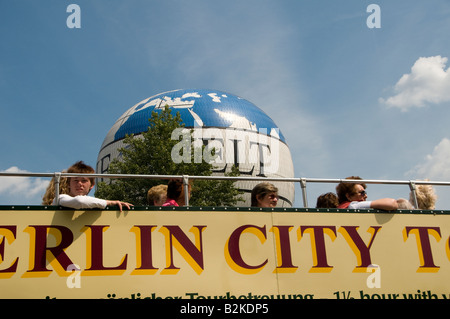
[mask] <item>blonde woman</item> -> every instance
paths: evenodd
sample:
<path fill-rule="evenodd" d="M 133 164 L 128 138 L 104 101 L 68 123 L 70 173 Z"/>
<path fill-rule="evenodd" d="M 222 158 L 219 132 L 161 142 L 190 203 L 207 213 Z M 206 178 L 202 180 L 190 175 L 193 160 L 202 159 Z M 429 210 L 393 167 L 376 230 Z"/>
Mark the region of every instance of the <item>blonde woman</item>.
<path fill-rule="evenodd" d="M 42 199 L 42 205 L 52 205 L 54 201 L 55 197 L 55 187 L 56 181 L 55 177 L 53 177 L 50 182 Z M 65 194 L 69 192 L 68 178 L 62 177 L 60 179 L 59 190 L 59 194 Z"/>

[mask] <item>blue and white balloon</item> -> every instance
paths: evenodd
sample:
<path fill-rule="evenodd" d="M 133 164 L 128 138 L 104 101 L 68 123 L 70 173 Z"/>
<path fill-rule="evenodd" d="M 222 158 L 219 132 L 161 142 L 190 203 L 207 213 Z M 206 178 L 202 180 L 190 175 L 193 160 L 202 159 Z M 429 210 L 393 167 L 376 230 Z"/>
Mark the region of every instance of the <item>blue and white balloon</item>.
<path fill-rule="evenodd" d="M 231 169 L 232 165 L 237 165 L 242 176 L 255 176 L 277 178 L 290 178 L 294 177 L 293 163 L 290 151 L 282 132 L 270 117 L 259 108 L 250 102 L 232 94 L 216 90 L 194 89 L 188 90 L 184 89 L 157 94 L 138 103 L 125 112 L 112 127 L 105 138 L 98 155 L 97 168 L 97 173 L 107 173 L 110 161 L 120 157 L 119 149 L 124 147 L 123 141 L 126 135 L 138 136 L 148 130 L 149 125 L 148 121 L 153 111 L 159 112 L 167 105 L 171 108 L 173 113 L 179 112 L 185 127 L 194 130 L 192 137 L 195 145 L 206 145 L 204 153 L 197 155 L 206 160 L 210 150 L 214 147 L 217 155 L 212 163 L 214 167 L 212 175 L 222 175 Z M 294 201 L 294 184 L 285 182 L 273 182 L 279 189 L 280 200 L 278 206 L 290 207 Z M 239 181 L 236 186 L 245 192 L 245 203 L 239 203 L 248 206 L 250 202 L 250 192 L 258 181 Z M 182 130 L 172 133 L 172 138 L 178 140 L 182 135 Z M 183 158 L 173 158 L 174 161 L 190 160 L 190 156 Z M 189 144 L 180 142 L 176 147 L 184 147 Z M 180 154 L 178 149 L 172 153 Z"/>

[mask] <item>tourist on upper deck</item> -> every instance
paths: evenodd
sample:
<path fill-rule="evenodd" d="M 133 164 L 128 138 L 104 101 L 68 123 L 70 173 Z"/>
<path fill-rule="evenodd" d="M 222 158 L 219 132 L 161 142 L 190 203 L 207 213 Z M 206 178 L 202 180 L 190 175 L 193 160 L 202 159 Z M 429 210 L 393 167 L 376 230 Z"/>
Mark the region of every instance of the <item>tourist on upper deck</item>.
<path fill-rule="evenodd" d="M 432 210 L 434 211 L 437 198 L 437 196 L 434 191 L 432 185 L 417 185 L 416 188 L 416 196 L 418 205 L 417 209 Z M 413 203 L 414 201 L 412 191 L 410 194 L 410 202 Z"/>
<path fill-rule="evenodd" d="M 45 193 L 43 196 L 42 205 L 52 205 L 54 201 L 55 197 L 55 188 L 56 180 L 54 176 L 50 181 L 49 185 L 48 185 Z M 59 188 L 59 194 L 64 194 L 69 192 L 69 188 L 68 179 L 65 177 L 60 177 Z M 62 172 L 66 172 L 65 170 Z"/>
<path fill-rule="evenodd" d="M 276 207 L 279 199 L 278 192 L 278 188 L 272 184 L 267 182 L 262 183 L 258 184 L 253 188 L 251 195 L 251 207 L 262 207 L 271 208 Z"/>
<path fill-rule="evenodd" d="M 121 212 L 123 207 L 129 209 L 133 205 L 129 203 L 117 200 L 107 200 L 96 198 L 91 196 L 87 196 L 90 191 L 95 185 L 95 179 L 81 176 L 74 177 L 68 177 L 68 183 L 67 190 L 58 197 L 59 201 L 59 205 L 76 209 L 99 208 L 104 208 L 107 206 L 118 206 Z M 92 174 L 96 172 L 92 167 L 87 165 L 83 161 L 78 161 L 67 170 L 67 173 Z M 56 200 L 55 198 L 52 204 L 55 204 Z"/>
<path fill-rule="evenodd" d="M 167 198 L 165 202 L 162 206 L 182 206 L 186 205 L 185 201 L 185 197 L 184 186 L 182 181 L 177 179 L 173 179 L 169 181 L 167 189 Z M 190 198 L 191 189 L 191 185 L 189 183 L 188 188 L 188 198 Z"/>
<path fill-rule="evenodd" d="M 417 185 L 415 190 L 417 202 L 417 208 L 415 205 L 414 196 L 412 191 L 410 192 L 409 201 L 403 198 L 398 199 L 397 201 L 399 205 L 399 209 L 407 209 L 411 210 L 415 209 L 428 210 L 434 210 L 437 198 L 437 196 L 434 191 L 432 185 Z"/>
<path fill-rule="evenodd" d="M 336 194 L 332 192 L 328 192 L 319 196 L 317 199 L 316 208 L 337 208 L 339 204 L 337 195 Z"/>
<path fill-rule="evenodd" d="M 398 208 L 400 210 L 411 210 L 415 209 L 414 205 L 409 201 L 403 198 L 399 198 L 398 200 L 397 198 Z"/>
<path fill-rule="evenodd" d="M 387 198 L 379 199 L 371 201 L 367 201 L 366 184 L 360 183 L 341 182 L 337 185 L 336 190 L 338 196 L 339 202 L 338 208 L 361 209 L 368 209 L 370 208 L 386 210 L 394 210 L 398 209 L 398 205 L 397 200 L 391 198 Z M 357 176 L 346 177 L 346 179 L 356 180 L 360 180 L 361 178 Z"/>
<path fill-rule="evenodd" d="M 161 206 L 166 202 L 167 196 L 167 190 L 168 186 L 163 184 L 162 184 L 155 186 L 151 187 L 147 194 L 147 201 L 148 205 L 155 206 Z"/>

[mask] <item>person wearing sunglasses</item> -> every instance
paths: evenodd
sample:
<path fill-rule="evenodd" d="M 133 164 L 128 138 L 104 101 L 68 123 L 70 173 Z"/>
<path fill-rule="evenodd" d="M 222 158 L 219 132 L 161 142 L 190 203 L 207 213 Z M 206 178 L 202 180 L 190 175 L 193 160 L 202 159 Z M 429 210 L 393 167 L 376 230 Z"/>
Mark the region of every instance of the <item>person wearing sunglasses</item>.
<path fill-rule="evenodd" d="M 337 185 L 336 190 L 338 196 L 339 204 L 338 208 L 361 209 L 369 209 L 396 210 L 398 209 L 398 203 L 396 199 L 389 198 L 385 198 L 369 201 L 367 199 L 366 184 L 360 183 L 341 182 Z M 362 179 L 358 176 L 352 176 L 345 179 L 358 180 Z"/>

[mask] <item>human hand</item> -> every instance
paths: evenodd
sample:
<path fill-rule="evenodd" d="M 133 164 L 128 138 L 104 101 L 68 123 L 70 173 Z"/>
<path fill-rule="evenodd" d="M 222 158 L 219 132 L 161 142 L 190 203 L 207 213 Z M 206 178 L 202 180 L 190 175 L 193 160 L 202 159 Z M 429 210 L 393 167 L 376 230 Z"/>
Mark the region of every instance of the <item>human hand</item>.
<path fill-rule="evenodd" d="M 126 207 L 129 211 L 131 207 L 135 205 L 125 202 L 124 202 L 117 200 L 107 200 L 107 204 L 108 206 L 112 206 L 116 205 L 118 206 L 120 211 L 124 210 L 121 208 Z"/>

